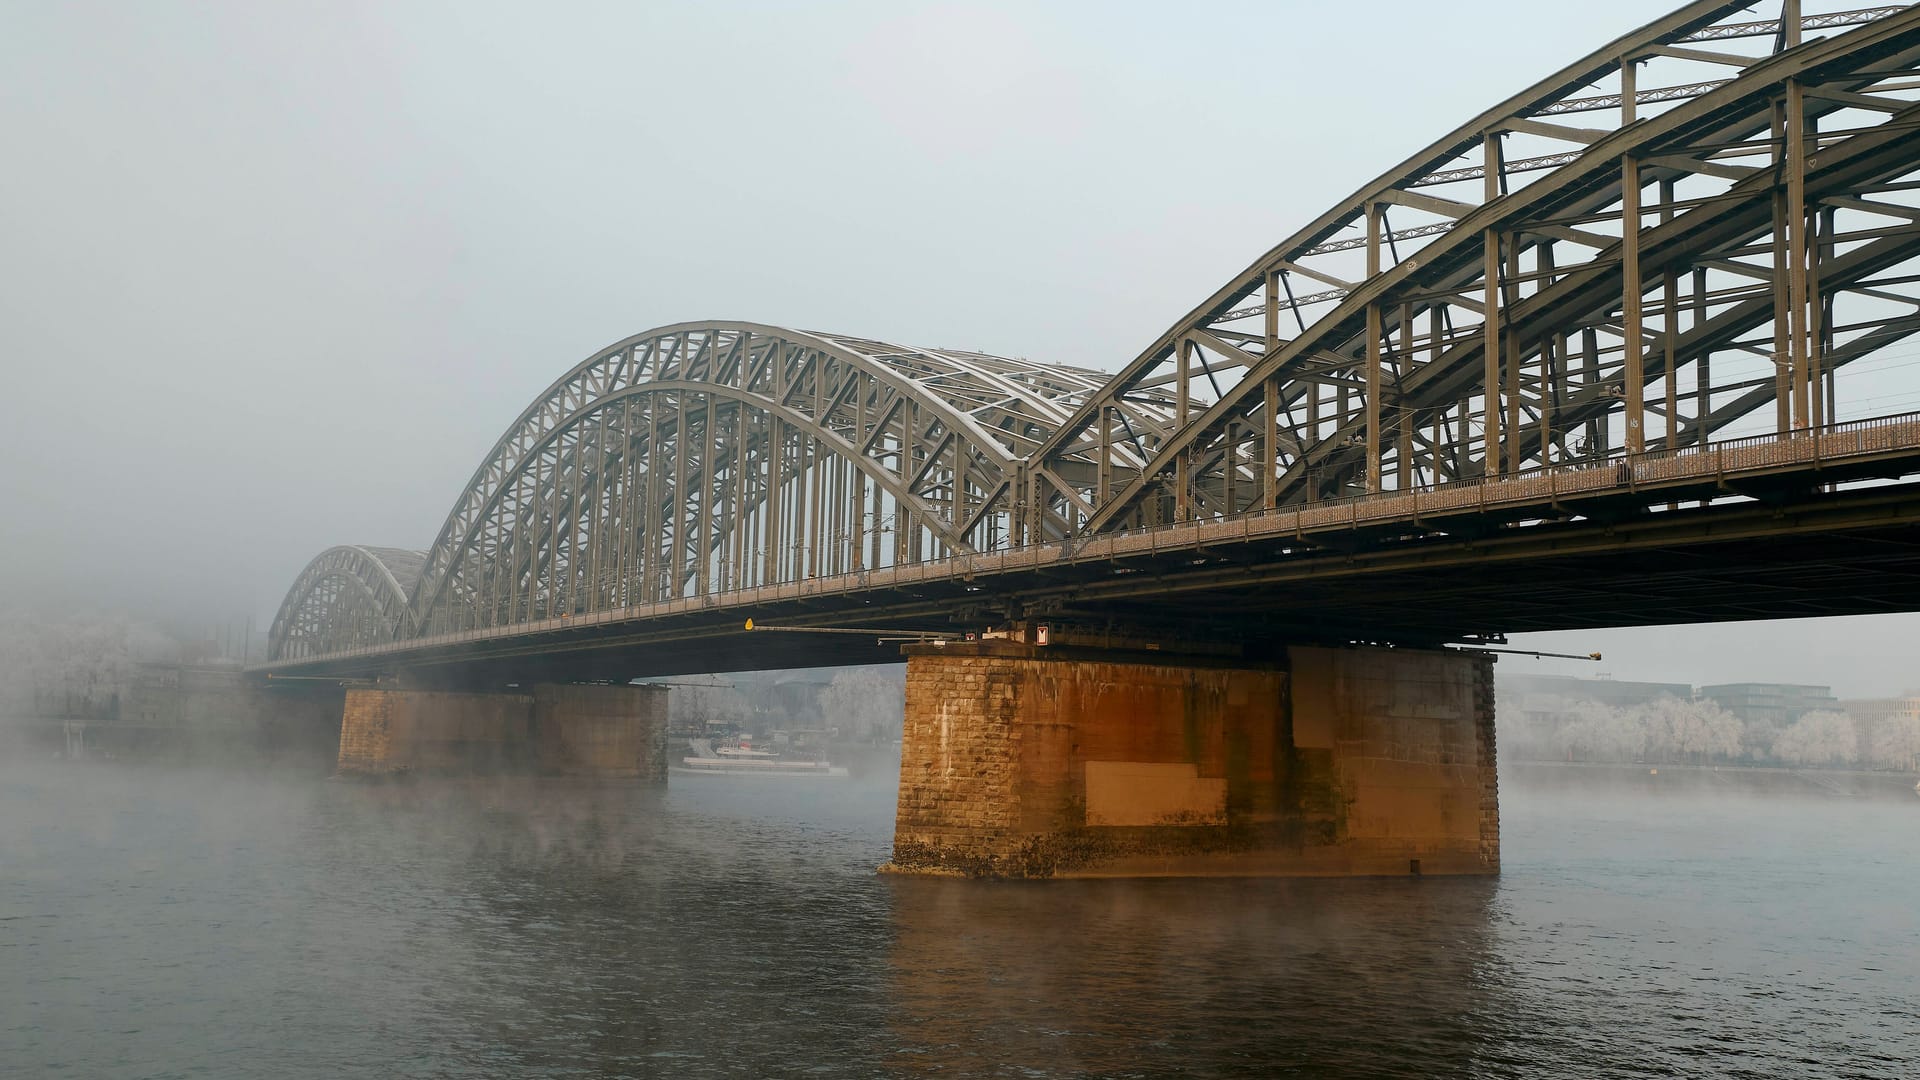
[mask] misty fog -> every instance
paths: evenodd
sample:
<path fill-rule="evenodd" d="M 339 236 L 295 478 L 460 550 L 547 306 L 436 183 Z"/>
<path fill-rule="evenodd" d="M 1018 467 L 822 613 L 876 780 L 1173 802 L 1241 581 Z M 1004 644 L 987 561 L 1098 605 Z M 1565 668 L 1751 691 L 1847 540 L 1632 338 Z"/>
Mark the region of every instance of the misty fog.
<path fill-rule="evenodd" d="M 1154 5 L 570 5 L 554 10 L 442 4 L 154 5 L 11 2 L 0 44 L 0 128 L 8 132 L 10 166 L 0 184 L 0 526 L 0 606 L 138 616 L 195 639 L 228 624 L 265 626 L 300 566 L 336 542 L 425 547 L 485 451 L 540 388 L 596 348 L 644 328 L 693 318 L 739 318 L 1114 369 L 1266 245 L 1439 131 L 1599 41 L 1665 11 L 1663 0 L 1537 10 L 1478 0 L 1449 5 L 1447 20 L 1514 65 L 1462 65 L 1442 79 L 1352 78 L 1348 49 L 1289 49 L 1285 66 L 1237 63 L 1290 41 L 1342 39 L 1348 14 L 1336 6 L 1220 4 L 1211 17 L 1233 32 L 1170 31 Z M 1879 696 L 1910 688 L 1902 642 L 1920 632 L 1920 620 L 1902 618 L 1584 634 L 1530 647 L 1606 654 L 1619 676 L 1723 681 L 1764 675 Z M 1433 58 L 1432 26 L 1415 8 L 1371 22 L 1365 55 L 1380 73 L 1418 71 Z M 1159 147 L 1233 145 L 1236 169 L 1173 169 Z"/>

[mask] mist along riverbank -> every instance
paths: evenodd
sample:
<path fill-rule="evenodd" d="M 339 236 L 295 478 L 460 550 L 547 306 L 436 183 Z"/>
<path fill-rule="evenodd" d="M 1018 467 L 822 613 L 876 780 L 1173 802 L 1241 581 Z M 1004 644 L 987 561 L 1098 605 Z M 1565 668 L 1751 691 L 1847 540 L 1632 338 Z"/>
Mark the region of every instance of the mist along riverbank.
<path fill-rule="evenodd" d="M 1534 781 L 1537 769 L 1508 774 L 1503 800 L 1505 874 L 1498 879 L 990 883 L 876 876 L 890 845 L 894 790 L 886 781 L 698 777 L 660 789 L 538 781 L 354 786 L 313 777 L 7 759 L 0 775 L 0 1075 L 106 1077 L 1016 1075 L 1587 1076 L 1600 1075 L 1909 1076 L 1920 1047 L 1920 800 L 1726 794 Z"/>
<path fill-rule="evenodd" d="M 1501 764 L 1502 782 L 1573 791 L 1709 796 L 1745 795 L 1758 798 L 1837 797 L 1920 801 L 1915 774 L 1887 771 L 1661 763 L 1622 763 L 1511 761 Z"/>

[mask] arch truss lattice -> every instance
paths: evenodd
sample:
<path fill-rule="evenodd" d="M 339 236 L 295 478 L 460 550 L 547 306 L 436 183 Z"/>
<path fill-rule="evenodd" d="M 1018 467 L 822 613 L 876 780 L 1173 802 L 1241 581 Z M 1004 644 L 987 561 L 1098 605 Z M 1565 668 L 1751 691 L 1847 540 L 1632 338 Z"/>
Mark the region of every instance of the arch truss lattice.
<path fill-rule="evenodd" d="M 1795 431 L 1915 407 L 1887 378 L 1920 315 L 1920 6 L 1823 7 L 1783 0 L 1774 18 L 1756 18 L 1752 3 L 1702 0 L 1616 40 L 1453 130 L 1292 234 L 1195 308 L 1116 374 L 731 321 L 672 325 L 616 343 L 569 371 L 524 411 L 484 458 L 427 552 L 330 548 L 301 574 L 274 624 L 273 658 L 297 658 L 395 640 L 613 610 L 1089 534 L 1676 451 L 1727 436 Z"/>
<path fill-rule="evenodd" d="M 325 551 L 298 579 L 274 624 L 271 659 L 293 659 L 421 635 L 487 628 L 860 570 L 1018 544 L 1037 526 L 1061 533 L 1062 520 L 1035 522 L 1019 511 L 1025 461 L 1077 405 L 1104 386 L 1107 374 L 959 350 L 909 348 L 859 337 L 797 331 L 743 322 L 702 322 L 663 327 L 614 344 L 567 372 L 522 413 L 487 454 L 426 553 L 345 547 Z"/>
<path fill-rule="evenodd" d="M 426 553 L 401 549 L 337 545 L 322 552 L 303 569 L 282 603 L 269 632 L 269 660 L 290 660 L 392 641 L 412 634 L 414 626 L 409 605 L 410 591 L 418 578 Z"/>
<path fill-rule="evenodd" d="M 1007 546 L 1028 534 L 1016 504 L 1024 461 L 1079 402 L 1105 385 L 1101 373 L 963 351 L 915 349 L 864 339 L 731 321 L 669 326 L 617 343 L 568 372 L 519 417 L 477 470 L 429 551 L 410 611 L 421 633 L 438 633 L 612 609 Z"/>
<path fill-rule="evenodd" d="M 1347 495 L 1415 488 L 1689 446 L 1717 437 L 1797 430 L 1912 407 L 1889 392 L 1890 347 L 1920 327 L 1920 12 L 1909 5 L 1817 10 L 1786 0 L 1777 18 L 1755 20 L 1752 3 L 1695 3 L 1614 42 L 1448 133 L 1279 244 L 1172 327 L 1061 426 L 1035 457 L 1036 497 L 1079 531 L 1096 532 L 1220 516 Z M 1071 478 L 1092 457 L 1093 483 Z M 1149 462 L 1133 469 L 1114 450 Z"/>

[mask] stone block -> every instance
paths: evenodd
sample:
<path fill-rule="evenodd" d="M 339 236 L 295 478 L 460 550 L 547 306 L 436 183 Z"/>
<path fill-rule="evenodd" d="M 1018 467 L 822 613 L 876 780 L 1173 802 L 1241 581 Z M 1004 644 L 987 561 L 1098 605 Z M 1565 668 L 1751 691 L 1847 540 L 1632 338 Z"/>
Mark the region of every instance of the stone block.
<path fill-rule="evenodd" d="M 343 775 L 381 775 L 410 772 L 473 774 L 515 771 L 531 762 L 531 697 L 519 694 L 471 693 L 385 689 L 352 689 L 346 694 L 337 769 Z"/>
<path fill-rule="evenodd" d="M 1419 858 L 1423 873 L 1489 873 L 1498 868 L 1497 790 L 1494 786 L 1490 657 L 1460 653 L 1378 649 L 1293 648 L 1284 667 L 1235 666 L 1215 658 L 1121 659 L 1094 651 L 987 642 L 911 649 L 893 870 L 1002 876 L 1169 874 L 1407 873 L 1409 858 Z"/>
<path fill-rule="evenodd" d="M 533 688 L 533 723 L 542 770 L 566 775 L 635 778 L 664 782 L 668 772 L 668 745 L 667 688 L 658 686 L 541 684 Z"/>

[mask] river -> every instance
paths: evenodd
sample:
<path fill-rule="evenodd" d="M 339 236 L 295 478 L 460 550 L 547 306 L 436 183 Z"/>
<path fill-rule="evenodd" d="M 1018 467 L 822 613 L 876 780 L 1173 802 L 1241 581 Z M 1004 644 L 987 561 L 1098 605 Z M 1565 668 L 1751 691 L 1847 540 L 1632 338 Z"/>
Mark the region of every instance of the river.
<path fill-rule="evenodd" d="M 355 786 L 319 776 L 15 760 L 0 763 L 0 1075 L 10 1077 L 1197 1076 L 1915 1076 L 1920 1036 L 1920 799 L 1668 795 L 1509 779 L 1503 795 L 1505 873 L 1497 879 L 994 883 L 875 875 L 889 848 L 894 792 L 889 782 L 676 776 L 667 790 L 543 781 Z"/>

